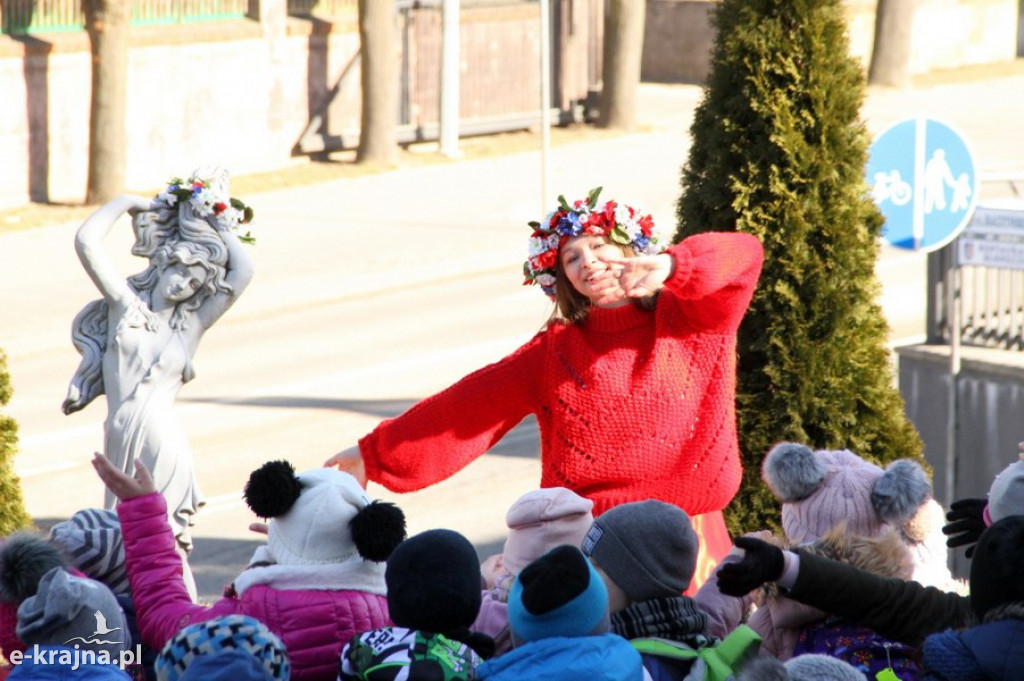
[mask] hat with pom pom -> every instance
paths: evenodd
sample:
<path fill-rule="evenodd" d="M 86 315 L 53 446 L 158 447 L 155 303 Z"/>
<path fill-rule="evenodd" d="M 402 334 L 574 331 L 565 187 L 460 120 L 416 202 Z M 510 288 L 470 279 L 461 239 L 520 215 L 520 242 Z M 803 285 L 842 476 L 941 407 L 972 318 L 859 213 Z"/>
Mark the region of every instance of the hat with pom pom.
<path fill-rule="evenodd" d="M 847 450 L 813 450 L 802 444 L 784 442 L 772 447 L 762 464 L 762 477 L 774 494 L 782 503 L 782 526 L 789 541 L 799 544 L 817 540 L 843 520 L 851 533 L 866 536 L 877 536 L 887 524 L 899 527 L 908 522 L 922 505 L 931 498 L 931 486 L 927 476 L 919 464 L 908 459 L 896 460 L 884 470 Z"/>
<path fill-rule="evenodd" d="M 1024 451 L 1017 461 L 1011 464 L 998 474 L 991 485 L 988 497 L 988 504 L 984 512 L 986 523 L 991 524 L 1011 515 L 1024 515 Z"/>
<path fill-rule="evenodd" d="M 68 560 L 57 546 L 29 532 L 18 532 L 7 538 L 0 547 L 0 601 L 8 603 L 19 604 L 35 594 L 42 577 L 56 567 L 68 568 Z"/>
<path fill-rule="evenodd" d="M 353 476 L 330 468 L 319 468 L 296 475 L 291 464 L 285 461 L 272 461 L 253 472 L 245 488 L 245 499 L 250 508 L 260 517 L 268 518 L 268 546 L 273 559 L 277 564 L 294 565 L 315 565 L 345 563 L 351 561 L 384 562 L 405 536 L 405 518 L 401 510 L 389 502 L 371 501 Z"/>
<path fill-rule="evenodd" d="M 551 548 L 564 544 L 579 546 L 593 522 L 593 502 L 564 487 L 534 489 L 520 497 L 507 511 L 506 521 L 509 531 L 503 550 L 503 566 L 513 575 Z"/>

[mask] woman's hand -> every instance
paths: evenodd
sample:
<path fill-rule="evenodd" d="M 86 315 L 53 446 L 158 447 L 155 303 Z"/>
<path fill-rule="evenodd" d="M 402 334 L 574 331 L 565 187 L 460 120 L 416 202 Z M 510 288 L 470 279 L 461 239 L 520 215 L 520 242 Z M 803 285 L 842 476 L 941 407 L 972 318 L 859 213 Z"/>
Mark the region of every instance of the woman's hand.
<path fill-rule="evenodd" d="M 150 473 L 140 459 L 135 459 L 135 473 L 134 477 L 127 475 L 116 467 L 103 455 L 96 451 L 92 460 L 92 464 L 98 475 L 105 485 L 121 502 L 150 493 L 155 492 L 156 488 Z"/>
<path fill-rule="evenodd" d="M 141 196 L 130 194 L 119 195 L 115 200 L 120 202 L 126 207 L 123 209 L 133 217 L 138 213 L 151 210 L 152 206 L 152 200 Z"/>
<path fill-rule="evenodd" d="M 612 270 L 617 278 L 617 285 L 606 291 L 605 296 L 596 303 L 607 304 L 615 302 L 623 297 L 640 298 L 652 295 L 662 288 L 665 282 L 672 274 L 674 263 L 671 256 L 664 254 L 649 256 L 644 255 L 629 257 L 601 253 L 599 257 L 603 261 L 614 266 Z"/>
<path fill-rule="evenodd" d="M 367 479 L 364 462 L 357 444 L 336 454 L 323 463 L 325 467 L 334 467 L 343 472 L 347 472 L 357 479 L 360 485 L 365 488 L 367 484 Z"/>

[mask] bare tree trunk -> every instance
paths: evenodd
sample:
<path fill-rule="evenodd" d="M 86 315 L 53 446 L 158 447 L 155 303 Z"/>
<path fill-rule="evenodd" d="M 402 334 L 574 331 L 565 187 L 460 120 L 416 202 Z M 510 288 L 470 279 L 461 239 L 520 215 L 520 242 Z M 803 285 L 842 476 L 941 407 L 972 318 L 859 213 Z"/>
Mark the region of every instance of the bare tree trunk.
<path fill-rule="evenodd" d="M 646 0 L 609 0 L 605 23 L 602 78 L 603 82 L 598 127 L 628 130 L 635 128 L 637 120 L 636 94 L 640 78 L 646 7 Z"/>
<path fill-rule="evenodd" d="M 92 62 L 91 75 L 91 95 L 89 133 L 89 153 L 86 204 L 103 203 L 122 191 L 125 183 L 126 143 L 126 94 L 128 39 L 128 30 L 130 18 L 130 0 L 83 0 L 87 31 L 90 41 Z"/>
<path fill-rule="evenodd" d="M 396 47 L 396 0 L 359 0 L 358 5 L 361 52 L 361 86 L 362 98 L 360 139 L 357 154 L 357 162 L 393 165 L 397 160 L 398 62 Z"/>
<path fill-rule="evenodd" d="M 910 83 L 910 68 L 915 0 L 879 0 L 877 5 L 873 48 L 868 77 L 869 84 L 901 87 L 907 87 Z"/>

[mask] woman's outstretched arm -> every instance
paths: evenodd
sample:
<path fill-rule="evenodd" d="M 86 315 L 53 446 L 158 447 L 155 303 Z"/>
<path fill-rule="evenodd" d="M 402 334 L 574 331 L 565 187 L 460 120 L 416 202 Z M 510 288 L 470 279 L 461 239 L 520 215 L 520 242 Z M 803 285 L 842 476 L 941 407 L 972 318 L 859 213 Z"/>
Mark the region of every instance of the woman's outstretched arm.
<path fill-rule="evenodd" d="M 148 210 L 150 206 L 150 200 L 139 196 L 126 194 L 117 197 L 102 206 L 86 219 L 77 231 L 75 241 L 76 252 L 84 268 L 107 302 L 113 306 L 123 307 L 124 301 L 133 295 L 124 276 L 119 272 L 103 243 L 104 239 L 118 220 L 124 213 Z"/>

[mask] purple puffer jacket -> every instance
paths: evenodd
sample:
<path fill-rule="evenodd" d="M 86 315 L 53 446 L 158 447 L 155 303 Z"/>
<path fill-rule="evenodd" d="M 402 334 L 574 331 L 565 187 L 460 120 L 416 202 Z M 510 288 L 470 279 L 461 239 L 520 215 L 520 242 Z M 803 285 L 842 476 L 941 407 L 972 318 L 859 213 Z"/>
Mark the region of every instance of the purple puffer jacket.
<path fill-rule="evenodd" d="M 385 595 L 347 589 L 345 584 L 326 580 L 315 588 L 277 588 L 263 582 L 248 587 L 239 596 L 222 598 L 209 607 L 192 603 L 182 580 L 181 560 L 176 552 L 173 531 L 168 523 L 165 499 L 158 493 L 151 493 L 120 503 L 117 508 L 125 544 L 127 568 L 143 641 L 158 651 L 181 629 L 189 624 L 231 614 L 242 614 L 257 618 L 281 639 L 289 653 L 293 678 L 300 681 L 336 681 L 340 650 L 355 634 L 390 625 Z M 283 570 L 286 566 L 248 569 L 243 575 L 258 570 Z"/>

